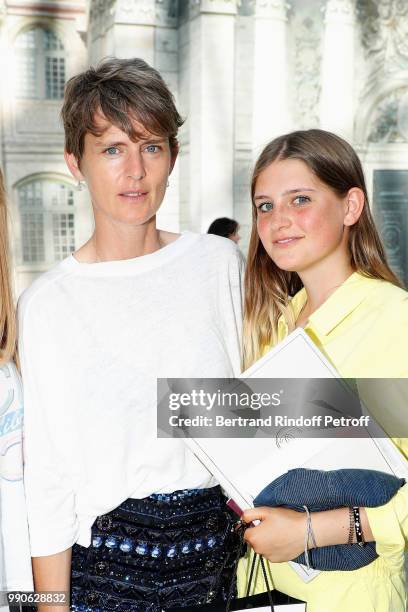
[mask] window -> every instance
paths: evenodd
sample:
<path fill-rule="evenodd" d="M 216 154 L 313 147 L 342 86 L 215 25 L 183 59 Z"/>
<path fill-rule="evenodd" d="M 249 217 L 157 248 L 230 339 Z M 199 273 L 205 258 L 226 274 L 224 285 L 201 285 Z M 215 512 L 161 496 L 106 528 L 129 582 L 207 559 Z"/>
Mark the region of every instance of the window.
<path fill-rule="evenodd" d="M 19 98 L 36 99 L 54 99 L 58 100 L 63 97 L 65 80 L 65 52 L 64 47 L 60 39 L 53 31 L 39 27 L 36 27 L 25 31 L 17 37 L 15 47 L 17 58 L 17 94 Z"/>
<path fill-rule="evenodd" d="M 72 186 L 57 181 L 37 179 L 23 184 L 18 189 L 18 194 L 21 228 L 22 254 L 22 264 L 51 264 L 68 256 L 75 248 L 75 222 L 74 191 Z"/>

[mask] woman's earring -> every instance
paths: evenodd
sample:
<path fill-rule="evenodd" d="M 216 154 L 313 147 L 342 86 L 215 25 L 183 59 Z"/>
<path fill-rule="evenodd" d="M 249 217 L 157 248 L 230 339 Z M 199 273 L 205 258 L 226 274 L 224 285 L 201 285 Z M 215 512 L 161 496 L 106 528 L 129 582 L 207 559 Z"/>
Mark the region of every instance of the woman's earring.
<path fill-rule="evenodd" d="M 168 188 L 170 184 L 169 180 L 168 179 L 166 187 Z"/>
<path fill-rule="evenodd" d="M 84 187 L 85 183 L 85 181 L 82 181 L 78 180 L 77 187 L 77 191 L 82 191 Z"/>

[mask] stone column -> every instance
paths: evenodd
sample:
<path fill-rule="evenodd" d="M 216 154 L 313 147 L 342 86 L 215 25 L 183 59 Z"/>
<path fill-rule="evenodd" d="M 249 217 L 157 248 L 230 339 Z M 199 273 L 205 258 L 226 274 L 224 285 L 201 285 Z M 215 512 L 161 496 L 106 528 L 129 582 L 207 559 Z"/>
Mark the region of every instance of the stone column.
<path fill-rule="evenodd" d="M 233 215 L 234 102 L 234 53 L 236 0 L 190 0 L 189 23 L 182 33 L 182 40 L 189 38 L 182 46 L 183 59 L 181 57 L 183 90 L 182 95 L 187 122 L 183 137 L 183 148 L 189 153 L 183 157 L 181 184 L 183 189 L 182 200 L 183 204 L 182 219 L 182 226 L 197 231 L 206 231 L 211 221 L 216 217 Z"/>
<path fill-rule="evenodd" d="M 353 0 L 328 0 L 326 5 L 325 22 L 322 56 L 322 86 L 320 111 L 321 127 L 334 132 L 351 141 L 353 140 L 354 107 L 353 103 L 354 97 L 354 66 L 355 58 L 354 47 L 355 25 L 355 9 Z"/>
<path fill-rule="evenodd" d="M 155 0 L 92 0 L 90 11 L 89 32 L 89 47 L 90 61 L 94 63 L 107 56 L 114 56 L 123 58 L 132 57 L 141 57 L 153 65 L 154 59 L 154 41 L 156 18 Z"/>
<path fill-rule="evenodd" d="M 179 66 L 178 55 L 178 18 L 177 7 L 173 0 L 160 0 L 156 5 L 154 56 L 154 66 L 159 71 L 176 100 L 176 105 L 180 113 L 178 92 L 179 88 L 178 77 Z M 178 232 L 180 228 L 180 204 L 179 185 L 180 165 L 178 160 L 169 179 L 169 185 L 167 189 L 165 198 L 158 214 L 157 221 L 159 227 L 171 231 Z"/>
<path fill-rule="evenodd" d="M 254 66 L 253 89 L 253 121 L 252 130 L 253 154 L 256 158 L 262 147 L 275 136 L 285 133 L 291 127 L 289 117 L 287 87 L 288 61 L 287 56 L 287 8 L 285 0 L 255 0 L 254 15 Z"/>
<path fill-rule="evenodd" d="M 90 0 L 89 6 L 87 30 L 87 38 L 88 60 L 89 64 L 94 65 L 100 61 L 106 54 L 106 43 L 107 33 L 114 22 L 112 10 L 112 4 L 107 0 Z"/>

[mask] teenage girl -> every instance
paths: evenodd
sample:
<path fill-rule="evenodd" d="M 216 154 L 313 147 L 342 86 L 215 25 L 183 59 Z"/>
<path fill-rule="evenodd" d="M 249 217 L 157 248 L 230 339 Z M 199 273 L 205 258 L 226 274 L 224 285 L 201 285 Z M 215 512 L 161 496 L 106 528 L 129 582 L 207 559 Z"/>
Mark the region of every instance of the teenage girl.
<path fill-rule="evenodd" d="M 277 138 L 266 146 L 255 165 L 252 181 L 253 226 L 248 257 L 244 327 L 244 366 L 248 366 L 297 327 L 301 326 L 343 377 L 380 378 L 406 377 L 408 373 L 406 350 L 408 343 L 408 295 L 387 263 L 383 248 L 371 215 L 361 163 L 351 146 L 335 135 L 321 130 L 297 131 Z M 300 554 L 304 550 L 305 514 L 282 508 L 256 508 L 243 514 L 246 521 L 261 519 L 260 525 L 246 531 L 246 538 L 253 548 L 271 561 L 271 574 L 275 588 L 308 602 L 308 612 L 373 611 L 405 612 L 406 598 L 403 564 L 408 532 L 408 484 L 388 504 L 377 508 L 359 508 L 365 541 L 376 541 L 377 559 L 361 569 L 347 572 L 322 572 L 309 583 L 304 583 L 286 562 Z M 346 543 L 349 532 L 349 509 L 342 508 L 312 514 L 312 525 L 318 547 Z M 408 440 L 393 438 L 397 447 L 407 456 Z M 247 566 L 243 562 L 239 571 L 243 577 Z"/>

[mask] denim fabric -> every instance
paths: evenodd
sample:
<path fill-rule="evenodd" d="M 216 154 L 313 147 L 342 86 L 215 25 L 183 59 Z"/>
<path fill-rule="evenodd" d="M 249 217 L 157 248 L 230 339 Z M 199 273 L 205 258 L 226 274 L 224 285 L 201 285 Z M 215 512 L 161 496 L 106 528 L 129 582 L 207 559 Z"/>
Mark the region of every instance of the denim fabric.
<path fill-rule="evenodd" d="M 106 612 L 113 610 L 120 612 L 159 612 L 176 607 L 192 608 L 196 605 L 218 600 L 223 602 L 228 595 L 232 580 L 239 542 L 233 527 L 235 521 L 225 504 L 226 499 L 218 486 L 210 489 L 185 490 L 167 494 L 156 494 L 144 499 L 128 499 L 113 511 L 98 518 L 92 528 L 92 543 L 88 549 L 74 544 L 73 551 L 71 585 L 71 612 Z"/>
<path fill-rule="evenodd" d="M 312 512 L 322 511 L 342 507 L 356 506 L 365 507 L 373 507 L 382 505 L 388 502 L 405 483 L 405 480 L 382 472 L 363 469 L 345 469 L 330 471 L 311 470 L 303 468 L 299 468 L 290 471 L 271 482 L 256 498 L 254 502 L 255 506 L 283 506 L 299 511 L 304 511 L 303 504 Z M 312 568 L 329 571 L 340 570 L 355 570 L 370 563 L 377 557 L 374 541 L 362 547 L 355 544 L 349 544 L 317 548 L 310 551 L 309 555 Z M 305 555 L 303 554 L 293 560 L 299 563 L 305 563 Z"/>

